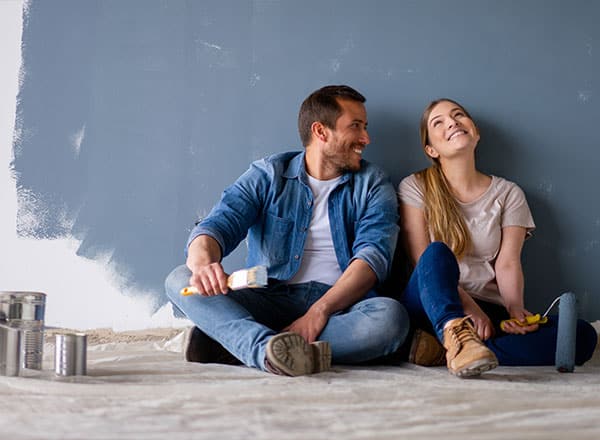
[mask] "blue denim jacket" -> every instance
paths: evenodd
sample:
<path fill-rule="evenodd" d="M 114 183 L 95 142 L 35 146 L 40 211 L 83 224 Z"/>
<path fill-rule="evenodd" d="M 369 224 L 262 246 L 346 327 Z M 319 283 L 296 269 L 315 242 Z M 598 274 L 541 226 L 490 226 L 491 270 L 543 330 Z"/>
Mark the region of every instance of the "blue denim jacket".
<path fill-rule="evenodd" d="M 246 172 L 232 185 L 225 189 L 219 202 L 206 217 L 197 224 L 190 234 L 186 248 L 195 237 L 204 234 L 213 237 L 220 245 L 223 256 L 229 255 L 247 235 L 248 249 L 247 266 L 267 265 L 269 277 L 281 280 L 289 280 L 299 270 L 308 227 L 311 220 L 313 197 L 307 182 L 304 152 L 287 152 L 274 155 L 254 162 Z M 363 259 L 377 275 L 379 282 L 383 281 L 389 273 L 399 228 L 397 224 L 398 214 L 395 190 L 382 170 L 363 160 L 359 172 L 343 174 L 338 185 L 331 193 L 328 202 L 332 237 L 338 262 L 342 273 L 355 258 Z"/>

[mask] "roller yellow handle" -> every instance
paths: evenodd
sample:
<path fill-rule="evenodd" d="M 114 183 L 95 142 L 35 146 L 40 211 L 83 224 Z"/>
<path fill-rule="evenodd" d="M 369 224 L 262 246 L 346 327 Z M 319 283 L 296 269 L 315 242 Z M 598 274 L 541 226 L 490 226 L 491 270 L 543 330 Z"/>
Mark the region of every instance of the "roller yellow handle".
<path fill-rule="evenodd" d="M 506 320 L 503 320 L 500 324 L 501 329 L 505 331 L 505 324 L 508 322 L 513 322 L 520 326 L 526 326 L 536 324 L 543 324 L 547 323 L 548 319 L 546 316 L 541 316 L 539 313 L 534 315 L 526 316 L 525 318 L 525 322 L 523 322 L 514 318 Z"/>

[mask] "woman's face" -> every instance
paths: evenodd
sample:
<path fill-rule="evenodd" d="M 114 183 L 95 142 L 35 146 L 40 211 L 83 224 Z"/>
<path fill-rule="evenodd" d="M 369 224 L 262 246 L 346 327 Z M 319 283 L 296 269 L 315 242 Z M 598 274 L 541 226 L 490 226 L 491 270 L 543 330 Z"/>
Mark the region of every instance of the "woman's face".
<path fill-rule="evenodd" d="M 430 157 L 442 159 L 450 158 L 467 153 L 473 154 L 476 146 L 480 138 L 479 132 L 475 124 L 462 107 L 450 101 L 442 101 L 432 108 L 427 120 L 427 125 L 428 141 L 425 147 L 425 151 Z"/>

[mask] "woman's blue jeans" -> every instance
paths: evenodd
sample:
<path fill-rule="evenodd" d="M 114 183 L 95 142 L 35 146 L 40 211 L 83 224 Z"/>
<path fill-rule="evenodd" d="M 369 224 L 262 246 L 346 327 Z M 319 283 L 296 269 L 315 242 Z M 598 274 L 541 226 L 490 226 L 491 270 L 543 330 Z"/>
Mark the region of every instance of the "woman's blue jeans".
<path fill-rule="evenodd" d="M 459 269 L 455 256 L 447 246 L 440 242 L 432 242 L 423 253 L 414 269 L 401 301 L 408 311 L 413 326 L 434 331 L 439 340 L 443 342 L 443 328 L 446 322 L 452 319 L 465 316 L 458 293 Z M 548 324 L 540 325 L 539 330 L 523 335 L 504 334 L 499 327 L 500 321 L 509 317 L 504 307 L 483 301 L 476 301 L 495 326 L 495 336 L 484 342 L 496 355 L 501 365 L 554 365 L 557 340 L 557 316 L 550 316 Z M 586 321 L 578 320 L 576 341 L 576 364 L 580 365 L 590 359 L 596 346 L 597 336 L 593 327 Z"/>
<path fill-rule="evenodd" d="M 189 284 L 191 273 L 186 266 L 179 266 L 170 273 L 165 282 L 167 295 L 176 308 L 180 310 L 200 329 L 210 337 L 220 343 L 232 354 L 246 365 L 265 370 L 264 362 L 266 346 L 269 339 L 295 320 L 305 314 L 311 305 L 327 292 L 330 286 L 316 282 L 289 285 L 277 282 L 271 284 L 266 288 L 231 291 L 224 295 L 204 297 L 200 295 L 182 296 L 179 291 Z M 409 329 L 409 320 L 406 310 L 397 300 L 384 297 L 375 297 L 361 300 L 346 310 L 332 315 L 318 339 L 328 341 L 331 345 L 333 362 L 351 364 L 363 362 L 387 355 L 396 351 L 404 341 Z"/>

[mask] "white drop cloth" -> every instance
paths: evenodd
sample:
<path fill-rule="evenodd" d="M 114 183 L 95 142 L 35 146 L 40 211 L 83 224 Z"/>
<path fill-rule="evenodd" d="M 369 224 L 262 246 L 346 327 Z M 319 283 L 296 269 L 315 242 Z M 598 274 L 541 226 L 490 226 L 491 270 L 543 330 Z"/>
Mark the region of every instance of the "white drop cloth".
<path fill-rule="evenodd" d="M 107 339 L 129 342 L 105 342 L 107 338 L 89 336 L 87 376 L 58 378 L 53 373 L 53 345 L 45 344 L 44 371 L 28 373 L 28 377 L 0 377 L 0 414 L 2 439 L 263 439 L 566 439 L 600 439 L 600 356 L 598 352 L 592 361 L 572 374 L 560 374 L 551 367 L 500 367 L 476 379 L 463 380 L 450 376 L 444 367 L 428 368 L 413 365 L 368 367 L 335 367 L 333 371 L 317 375 L 295 378 L 275 376 L 250 368 L 208 364 L 186 363 L 181 358 L 181 335 L 170 329 L 162 339 L 158 330 L 149 339 L 113 335 Z"/>

